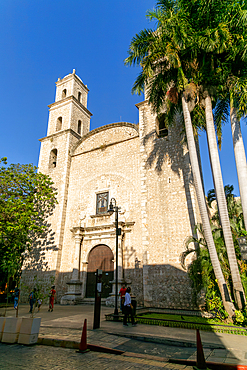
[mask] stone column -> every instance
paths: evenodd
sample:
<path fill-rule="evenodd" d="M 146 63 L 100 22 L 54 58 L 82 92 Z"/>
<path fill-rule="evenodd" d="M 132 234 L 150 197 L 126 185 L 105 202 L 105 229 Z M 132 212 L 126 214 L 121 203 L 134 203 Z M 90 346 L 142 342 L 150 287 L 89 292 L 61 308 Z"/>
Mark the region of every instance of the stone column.
<path fill-rule="evenodd" d="M 83 237 L 82 228 L 78 227 L 71 230 L 74 234 L 75 246 L 73 264 L 73 269 L 72 276 L 70 281 L 66 283 L 68 287 L 68 291 L 67 292 L 61 299 L 61 304 L 75 304 L 79 302 L 82 297 L 81 298 L 82 290 L 82 283 L 80 280 L 80 269 L 81 249 Z"/>
<path fill-rule="evenodd" d="M 75 235 L 75 249 L 73 262 L 73 266 L 72 279 L 70 280 L 80 280 L 80 264 L 81 248 L 82 236 L 79 230 L 77 232 Z"/>

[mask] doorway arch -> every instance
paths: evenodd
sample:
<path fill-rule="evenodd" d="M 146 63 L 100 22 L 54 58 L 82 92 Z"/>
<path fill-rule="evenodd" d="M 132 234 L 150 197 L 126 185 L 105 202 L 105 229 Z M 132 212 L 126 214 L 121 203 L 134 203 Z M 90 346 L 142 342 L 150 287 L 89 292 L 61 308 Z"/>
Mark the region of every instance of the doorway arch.
<path fill-rule="evenodd" d="M 95 286 L 96 278 L 95 276 L 97 268 L 102 270 L 102 293 L 101 298 L 107 298 L 112 290 L 111 286 L 110 281 L 112 281 L 114 277 L 114 261 L 113 263 L 114 256 L 111 250 L 108 246 L 102 244 L 94 247 L 89 253 L 87 273 L 86 294 L 86 298 L 93 298 L 95 295 Z"/>

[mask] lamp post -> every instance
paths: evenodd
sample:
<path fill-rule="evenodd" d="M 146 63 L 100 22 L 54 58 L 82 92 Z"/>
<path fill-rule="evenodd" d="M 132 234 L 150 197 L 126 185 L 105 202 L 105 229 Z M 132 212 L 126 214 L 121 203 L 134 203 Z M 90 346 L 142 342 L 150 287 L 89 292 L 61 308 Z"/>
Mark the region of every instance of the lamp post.
<path fill-rule="evenodd" d="M 115 198 L 111 198 L 109 207 L 108 211 L 110 214 L 114 214 L 112 213 L 115 212 L 115 219 L 116 237 L 116 267 L 115 286 L 115 306 L 114 315 L 118 320 L 118 235 L 121 235 L 121 230 L 119 233 L 118 224 L 118 214 L 120 207 L 117 206 Z"/>

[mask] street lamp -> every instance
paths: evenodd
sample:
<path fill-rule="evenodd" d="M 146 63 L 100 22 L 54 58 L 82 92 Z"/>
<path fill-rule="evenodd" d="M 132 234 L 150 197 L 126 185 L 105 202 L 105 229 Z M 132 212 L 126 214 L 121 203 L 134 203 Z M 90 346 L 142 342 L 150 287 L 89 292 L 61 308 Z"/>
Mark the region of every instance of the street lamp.
<path fill-rule="evenodd" d="M 241 257 L 243 260 L 247 260 L 247 237 L 244 236 L 237 238 L 240 250 L 241 256 Z"/>
<path fill-rule="evenodd" d="M 115 305 L 114 316 L 116 316 L 118 320 L 118 235 L 121 235 L 121 229 L 118 229 L 118 213 L 120 209 L 121 208 L 117 206 L 115 198 L 111 198 L 108 211 L 110 214 L 114 214 L 112 213 L 115 212 L 115 218 L 116 238 L 116 265 L 115 288 Z"/>

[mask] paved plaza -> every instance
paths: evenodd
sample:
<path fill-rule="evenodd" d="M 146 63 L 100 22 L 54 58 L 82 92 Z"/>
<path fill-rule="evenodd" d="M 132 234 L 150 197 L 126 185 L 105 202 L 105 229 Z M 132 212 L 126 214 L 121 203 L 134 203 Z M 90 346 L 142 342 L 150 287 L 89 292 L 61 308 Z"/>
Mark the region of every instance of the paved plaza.
<path fill-rule="evenodd" d="M 42 318 L 39 339 L 51 344 L 63 340 L 67 346 L 74 342 L 79 345 L 84 319 L 87 319 L 87 343 L 124 351 L 124 355 L 120 356 L 91 352 L 83 356 L 83 362 L 88 361 L 86 369 L 96 368 L 97 364 L 103 369 L 132 369 L 141 367 L 145 369 L 164 367 L 168 369 L 180 369 L 186 367 L 181 365 L 172 365 L 167 362 L 170 358 L 175 359 L 196 360 L 196 352 L 195 330 L 155 326 L 139 324 L 135 327 L 123 327 L 121 322 L 105 321 L 105 314 L 112 313 L 113 309 L 102 306 L 101 311 L 101 325 L 99 329 L 93 331 L 93 305 L 66 306 L 56 305 L 53 312 L 48 312 L 48 307 L 44 305 L 37 315 Z M 201 335 L 206 361 L 212 362 L 247 365 L 247 336 L 201 331 Z M 23 353 L 24 360 L 28 353 L 37 358 L 42 358 L 42 351 L 51 357 L 50 362 L 58 357 L 62 367 L 53 367 L 59 369 L 68 369 L 78 368 L 78 356 L 73 349 L 57 348 L 37 345 L 32 347 L 26 347 L 15 345 L 10 346 L 1 344 L 0 349 L 1 353 L 10 351 Z M 19 317 L 29 317 L 28 305 L 20 305 Z M 15 312 L 13 308 L 9 308 L 6 316 L 14 316 Z M 66 358 L 74 365 L 66 368 Z M 12 369 L 25 368 L 18 365 Z M 44 363 L 41 368 L 48 369 Z M 4 363 L 11 360 L 4 359 Z M 0 309 L 0 315 L 4 310 Z"/>
<path fill-rule="evenodd" d="M 18 345 L 10 345 L 0 344 L 1 370 L 14 370 L 21 369 L 38 370 L 36 369 L 47 370 L 53 369 L 60 370 L 93 369 L 98 369 L 102 370 L 109 369 L 127 370 L 134 369 L 138 369 L 149 370 L 162 368 L 168 370 L 192 370 L 191 366 L 176 365 L 148 359 L 120 356 L 103 353 L 89 352 L 85 354 L 79 354 L 74 350 L 70 349 L 42 346 L 38 346 L 38 345 L 30 347 Z"/>

